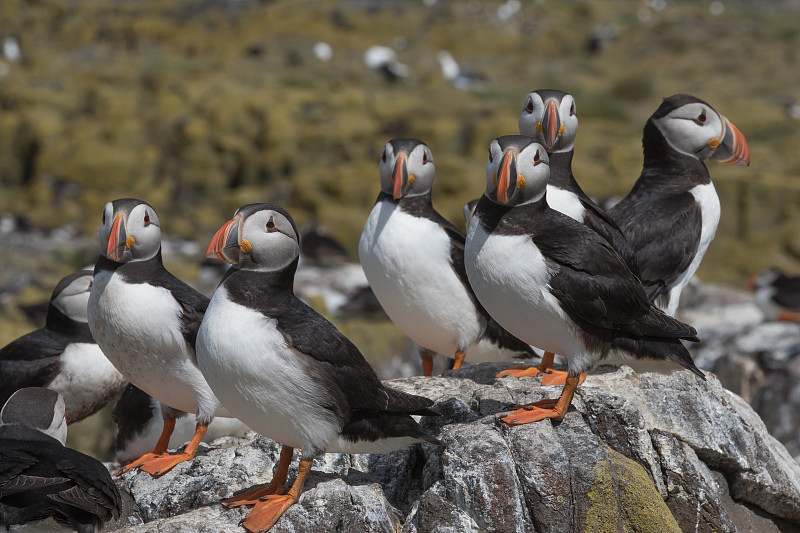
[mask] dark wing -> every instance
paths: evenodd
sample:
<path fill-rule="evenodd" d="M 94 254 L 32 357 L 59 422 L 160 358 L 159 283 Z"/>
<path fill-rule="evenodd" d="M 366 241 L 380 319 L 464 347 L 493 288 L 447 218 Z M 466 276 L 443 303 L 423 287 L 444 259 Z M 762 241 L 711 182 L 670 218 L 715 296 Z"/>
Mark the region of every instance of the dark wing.
<path fill-rule="evenodd" d="M 781 275 L 773 284 L 775 291 L 773 298 L 776 304 L 789 309 L 800 309 L 800 278 Z"/>
<path fill-rule="evenodd" d="M 74 450 L 64 448 L 59 458 L 54 460 L 56 468 L 73 481 L 74 485 L 68 489 L 49 495 L 51 499 L 89 512 L 105 521 L 119 516 L 122 506 L 119 492 L 108 471 L 99 461 Z"/>
<path fill-rule="evenodd" d="M 21 388 L 28 387 L 45 387 L 53 380 L 60 370 L 60 357 L 67 344 L 66 338 L 52 331 L 42 328 L 18 338 L 0 350 L 0 405 L 4 404 L 12 394 Z"/>
<path fill-rule="evenodd" d="M 550 291 L 558 300 L 563 310 L 593 325 L 637 335 L 674 337 L 679 336 L 695 337 L 696 332 L 693 328 L 655 311 L 637 278 L 629 271 L 623 259 L 602 237 L 563 214 L 550 210 L 539 219 L 533 241 L 546 258 L 551 274 Z"/>
<path fill-rule="evenodd" d="M 669 292 L 674 282 L 689 266 L 698 248 L 702 224 L 702 215 L 693 195 L 687 192 L 681 192 L 667 196 L 644 193 L 626 198 L 608 212 L 616 220 L 636 254 L 642 283 L 645 287 L 651 301 Z"/>
<path fill-rule="evenodd" d="M 597 233 L 610 244 L 612 248 L 620 254 L 633 274 L 639 276 L 638 260 L 632 247 L 619 227 L 604 210 L 591 201 L 580 200 L 585 209 L 584 216 L 584 223 L 591 229 Z"/>
<path fill-rule="evenodd" d="M 36 464 L 38 460 L 35 455 L 30 454 L 21 449 L 18 442 L 4 440 L 0 440 L 0 494 L 4 494 L 7 488 L 12 492 L 17 492 L 15 479 L 32 466 Z"/>
<path fill-rule="evenodd" d="M 182 312 L 180 318 L 182 326 L 182 334 L 187 343 L 194 349 L 198 330 L 209 303 L 209 298 L 197 291 L 162 268 L 157 273 L 154 277 L 146 282 L 169 290 L 181 307 Z"/>
<path fill-rule="evenodd" d="M 388 396 L 375 372 L 354 344 L 348 339 L 331 323 L 299 299 L 290 290 L 275 298 L 283 298 L 284 302 L 279 307 L 283 311 L 271 317 L 277 320 L 279 328 L 286 337 L 291 346 L 312 358 L 323 379 L 323 384 L 335 387 L 332 391 L 336 396 L 343 395 L 346 399 L 351 410 L 361 409 L 384 410 L 388 405 Z"/>

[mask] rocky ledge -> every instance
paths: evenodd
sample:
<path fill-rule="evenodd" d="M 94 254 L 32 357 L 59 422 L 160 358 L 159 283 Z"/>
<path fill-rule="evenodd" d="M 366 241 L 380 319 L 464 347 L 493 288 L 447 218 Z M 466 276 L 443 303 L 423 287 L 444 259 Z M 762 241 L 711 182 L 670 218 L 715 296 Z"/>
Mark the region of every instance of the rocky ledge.
<path fill-rule="evenodd" d="M 601 367 L 580 386 L 569 412 L 561 422 L 547 421 L 511 428 L 498 421 L 506 406 L 559 395 L 560 387 L 543 387 L 536 378 L 494 380 L 494 374 L 508 364 L 480 364 L 434 378 L 408 378 L 390 381 L 392 386 L 434 398 L 443 416 L 422 422 L 445 444 L 441 448 L 428 444 L 387 455 L 328 455 L 315 462 L 301 499 L 277 522 L 273 532 L 567 532 L 649 532 L 713 531 L 767 533 L 800 531 L 800 466 L 768 432 L 758 415 L 739 396 L 724 389 L 712 373 L 705 382 L 685 371 L 669 374 L 635 373 L 628 368 Z M 217 501 L 258 483 L 268 483 L 278 459 L 279 445 L 252 432 L 241 438 L 222 438 L 202 447 L 197 459 L 155 480 L 141 472 L 130 472 L 117 479 L 126 501 L 125 516 L 107 529 L 129 532 L 238 532 L 247 509 L 225 510 Z M 298 468 L 295 458 L 289 482 Z"/>

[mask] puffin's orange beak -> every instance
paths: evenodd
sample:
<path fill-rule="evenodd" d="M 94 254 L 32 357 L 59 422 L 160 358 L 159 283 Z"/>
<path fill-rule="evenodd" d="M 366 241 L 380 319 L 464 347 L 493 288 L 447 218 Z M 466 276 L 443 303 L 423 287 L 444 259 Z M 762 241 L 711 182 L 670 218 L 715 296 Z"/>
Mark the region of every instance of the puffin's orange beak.
<path fill-rule="evenodd" d="M 239 260 L 239 233 L 241 217 L 242 216 L 238 215 L 223 225 L 214 235 L 206 251 L 205 257 L 217 259 L 232 264 L 238 264 Z"/>
<path fill-rule="evenodd" d="M 542 120 L 542 132 L 547 148 L 552 149 L 556 142 L 558 137 L 561 132 L 559 115 L 557 111 L 555 101 L 551 99 L 549 101 Z"/>
<path fill-rule="evenodd" d="M 393 187 L 393 198 L 396 200 L 402 198 L 402 188 L 408 180 L 408 173 L 406 160 L 406 156 L 402 153 L 398 153 L 392 173 Z"/>
<path fill-rule="evenodd" d="M 113 261 L 119 262 L 126 247 L 131 248 L 135 242 L 132 238 L 127 238 L 126 225 L 126 216 L 122 213 L 118 213 L 113 222 L 107 245 L 106 256 Z"/>
<path fill-rule="evenodd" d="M 504 155 L 499 167 L 497 181 L 497 202 L 504 204 L 508 202 L 508 190 L 511 183 L 516 184 L 516 172 L 515 156 L 512 151 L 508 151 Z"/>
<path fill-rule="evenodd" d="M 727 118 L 721 117 L 725 126 L 723 134 L 719 140 L 719 146 L 712 155 L 710 159 L 721 163 L 742 166 L 749 166 L 750 158 L 748 145 L 744 136 Z"/>

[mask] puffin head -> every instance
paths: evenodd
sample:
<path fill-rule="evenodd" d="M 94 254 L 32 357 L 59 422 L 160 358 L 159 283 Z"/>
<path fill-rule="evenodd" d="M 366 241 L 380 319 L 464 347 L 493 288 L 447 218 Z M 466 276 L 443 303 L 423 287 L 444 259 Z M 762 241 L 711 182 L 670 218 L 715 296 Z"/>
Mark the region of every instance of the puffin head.
<path fill-rule="evenodd" d="M 408 138 L 392 139 L 385 144 L 381 153 L 380 164 L 380 178 L 382 191 L 393 196 L 396 201 L 405 196 L 416 196 L 429 193 L 431 189 L 435 172 L 432 153 L 429 147 L 423 142 L 417 139 Z"/>
<path fill-rule="evenodd" d="M 58 392 L 42 387 L 26 387 L 18 390 L 8 399 L 0 412 L 0 425 L 19 425 L 40 431 L 56 439 L 64 446 L 67 435 L 67 426 L 64 399 Z"/>
<path fill-rule="evenodd" d="M 550 173 L 548 155 L 544 147 L 529 137 L 518 135 L 510 135 L 496 138 L 489 144 L 489 155 L 486 168 L 487 185 L 485 194 L 491 201 L 502 205 L 515 206 L 539 200 L 544 197 Z"/>
<path fill-rule="evenodd" d="M 749 166 L 749 150 L 745 137 L 728 119 L 718 113 L 708 104 L 699 98 L 685 94 L 676 94 L 665 99 L 650 119 L 669 145 L 677 151 L 701 160 L 708 159 L 727 164 Z"/>
<path fill-rule="evenodd" d="M 578 122 L 574 97 L 566 92 L 558 90 L 541 89 L 528 93 L 523 102 L 523 108 L 519 118 L 519 128 L 520 134 L 530 137 L 546 147 L 548 153 L 569 151 L 573 149 L 578 127 Z"/>
<path fill-rule="evenodd" d="M 56 286 L 51 296 L 50 303 L 62 313 L 69 318 L 78 322 L 88 323 L 88 302 L 92 284 L 93 276 L 93 271 L 80 271 L 62 278 Z"/>
<path fill-rule="evenodd" d="M 271 271 L 281 270 L 296 262 L 299 256 L 299 233 L 295 224 L 288 212 L 275 205 L 263 203 L 245 205 L 237 210 L 232 219 L 222 226 L 213 237 L 206 251 L 206 257 L 218 259 L 235 265 L 244 270 Z"/>
<path fill-rule="evenodd" d="M 99 233 L 101 254 L 113 261 L 120 263 L 148 260 L 156 256 L 161 246 L 161 235 L 159 218 L 152 206 L 141 200 L 128 198 L 111 201 L 107 203 L 104 208 Z"/>

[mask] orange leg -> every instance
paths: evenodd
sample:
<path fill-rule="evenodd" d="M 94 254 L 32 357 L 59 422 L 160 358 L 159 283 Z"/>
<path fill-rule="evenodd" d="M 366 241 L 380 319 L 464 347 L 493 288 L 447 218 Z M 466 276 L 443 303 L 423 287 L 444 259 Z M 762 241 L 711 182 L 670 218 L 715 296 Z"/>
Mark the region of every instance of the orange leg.
<path fill-rule="evenodd" d="M 305 480 L 311 468 L 312 460 L 301 460 L 299 464 L 299 470 L 298 475 L 290 490 L 286 495 L 279 495 L 267 496 L 266 500 L 260 501 L 253 508 L 242 523 L 242 524 L 247 531 L 253 533 L 263 533 L 269 530 L 278 520 L 285 511 L 292 505 L 297 502 L 302 492 Z"/>
<path fill-rule="evenodd" d="M 179 463 L 191 460 L 195 455 L 198 447 L 207 430 L 208 426 L 206 425 L 197 424 L 194 436 L 183 453 L 171 455 L 169 454 L 160 455 L 154 458 L 148 460 L 142 465 L 138 465 L 141 470 L 149 473 L 156 478 L 162 476 Z"/>
<path fill-rule="evenodd" d="M 542 374 L 542 385 L 565 385 L 566 382 L 567 372 L 561 371 L 557 371 L 553 369 L 554 357 L 554 353 L 546 351 L 542 357 L 540 365 L 532 367 L 526 366 L 514 367 L 501 372 L 496 375 L 497 379 L 506 376 L 511 376 L 516 378 L 529 377 L 534 377 Z"/>
<path fill-rule="evenodd" d="M 271 482 L 266 486 L 252 489 L 235 496 L 221 500 L 221 504 L 227 508 L 233 508 L 241 506 L 252 506 L 257 504 L 263 498 L 270 495 L 281 494 L 288 474 L 288 469 L 292 459 L 293 453 L 293 448 L 288 446 L 283 446 L 281 450 L 279 462 Z"/>
<path fill-rule="evenodd" d="M 786 310 L 781 310 L 777 316 L 777 321 L 800 321 L 800 312 L 796 311 Z"/>
<path fill-rule="evenodd" d="M 452 368 L 453 370 L 457 370 L 460 369 L 466 355 L 466 352 L 460 351 L 456 351 L 454 355 L 455 360 L 454 364 Z"/>
<path fill-rule="evenodd" d="M 420 357 L 422 361 L 423 372 L 423 376 L 427 376 L 428 377 L 432 375 L 433 367 L 433 354 L 424 350 L 423 352 L 420 352 Z"/>
<path fill-rule="evenodd" d="M 511 426 L 521 425 L 538 421 L 548 418 L 557 419 L 562 419 L 565 415 L 571 403 L 576 388 L 585 378 L 586 374 L 568 375 L 565 385 L 560 396 L 557 400 L 550 399 L 532 403 L 527 405 L 521 406 L 516 410 L 502 419 L 502 421 Z"/>
<path fill-rule="evenodd" d="M 143 466 L 148 461 L 161 456 L 167 453 L 168 446 L 171 435 L 173 433 L 176 422 L 176 418 L 164 418 L 162 432 L 153 451 L 144 455 L 139 458 L 128 463 L 120 471 L 116 473 L 116 476 L 120 476 L 129 470 Z"/>

